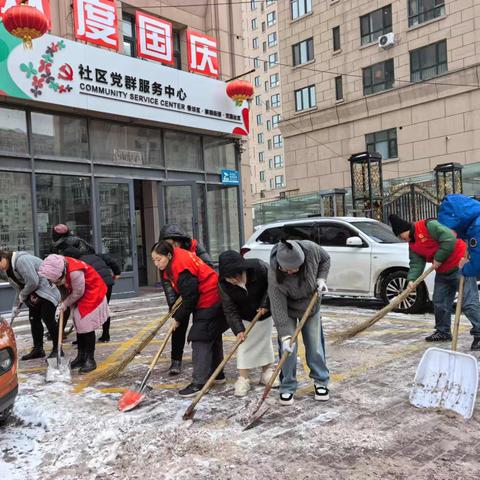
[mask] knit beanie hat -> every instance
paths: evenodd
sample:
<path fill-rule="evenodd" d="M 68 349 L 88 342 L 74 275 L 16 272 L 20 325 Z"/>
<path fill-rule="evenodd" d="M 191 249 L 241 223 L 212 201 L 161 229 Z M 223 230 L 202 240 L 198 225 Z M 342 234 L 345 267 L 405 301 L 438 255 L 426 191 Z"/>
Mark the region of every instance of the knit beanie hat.
<path fill-rule="evenodd" d="M 59 280 L 63 276 L 65 269 L 65 259 L 62 255 L 52 254 L 46 257 L 46 258 L 40 266 L 38 272 L 38 274 L 44 277 L 48 280 L 53 283 Z"/>
<path fill-rule="evenodd" d="M 63 224 L 56 224 L 52 229 L 52 237 L 53 241 L 56 241 L 65 236 L 67 236 L 71 234 L 70 228 L 67 225 Z"/>
<path fill-rule="evenodd" d="M 249 263 L 245 260 L 241 254 L 233 250 L 228 250 L 219 255 L 219 275 L 220 279 L 230 278 L 235 276 L 243 271 L 247 270 Z"/>
<path fill-rule="evenodd" d="M 412 228 L 412 224 L 411 223 L 404 220 L 397 215 L 392 213 L 389 217 L 389 221 L 392 227 L 393 232 L 397 236 L 404 232 L 408 231 Z"/>
<path fill-rule="evenodd" d="M 305 255 L 301 247 L 298 242 L 291 240 L 282 240 L 278 245 L 276 255 L 277 261 L 280 267 L 286 270 L 295 269 L 299 268 L 303 264 L 305 260 Z"/>

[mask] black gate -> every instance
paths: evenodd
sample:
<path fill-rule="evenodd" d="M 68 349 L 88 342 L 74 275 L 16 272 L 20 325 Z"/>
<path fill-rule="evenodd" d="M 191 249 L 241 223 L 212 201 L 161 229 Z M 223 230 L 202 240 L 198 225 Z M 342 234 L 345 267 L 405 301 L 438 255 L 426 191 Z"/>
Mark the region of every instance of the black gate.
<path fill-rule="evenodd" d="M 436 197 L 427 189 L 419 185 L 411 184 L 392 189 L 388 195 L 384 197 L 383 206 L 383 221 L 388 224 L 388 219 L 391 214 L 396 214 L 407 221 L 412 222 L 427 218 L 433 218 L 437 216 L 437 211 L 439 203 Z"/>

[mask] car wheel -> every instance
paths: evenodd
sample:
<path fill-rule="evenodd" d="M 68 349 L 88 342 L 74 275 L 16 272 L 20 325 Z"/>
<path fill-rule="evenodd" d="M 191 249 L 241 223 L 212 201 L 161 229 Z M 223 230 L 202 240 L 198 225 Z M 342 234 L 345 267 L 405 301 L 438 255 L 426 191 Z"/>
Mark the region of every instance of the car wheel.
<path fill-rule="evenodd" d="M 381 289 L 381 296 L 384 302 L 388 304 L 407 287 L 407 272 L 405 271 L 399 270 L 386 275 L 382 282 Z M 405 299 L 395 311 L 406 313 L 416 313 L 426 306 L 426 299 L 425 286 L 422 284 Z"/>

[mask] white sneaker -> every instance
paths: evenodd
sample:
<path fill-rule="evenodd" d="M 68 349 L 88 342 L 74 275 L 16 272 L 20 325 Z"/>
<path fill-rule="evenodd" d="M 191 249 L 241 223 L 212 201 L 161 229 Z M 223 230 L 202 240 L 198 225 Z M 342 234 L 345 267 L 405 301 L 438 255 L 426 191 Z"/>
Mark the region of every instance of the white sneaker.
<path fill-rule="evenodd" d="M 267 385 L 274 371 L 274 369 L 270 367 L 265 371 L 261 373 L 260 380 L 259 384 Z M 272 386 L 272 388 L 277 388 L 280 386 L 280 382 L 278 376 L 277 376 Z"/>
<path fill-rule="evenodd" d="M 238 397 L 243 397 L 247 395 L 247 394 L 250 389 L 250 383 L 249 379 L 239 376 L 235 384 L 235 388 L 234 395 Z"/>
<path fill-rule="evenodd" d="M 294 402 L 293 394 L 287 393 L 280 393 L 279 399 L 279 403 L 282 405 L 287 406 L 292 405 Z"/>
<path fill-rule="evenodd" d="M 314 395 L 315 400 L 322 401 L 327 401 L 329 398 L 329 391 L 327 387 L 323 385 L 318 384 L 314 384 L 315 396 Z"/>

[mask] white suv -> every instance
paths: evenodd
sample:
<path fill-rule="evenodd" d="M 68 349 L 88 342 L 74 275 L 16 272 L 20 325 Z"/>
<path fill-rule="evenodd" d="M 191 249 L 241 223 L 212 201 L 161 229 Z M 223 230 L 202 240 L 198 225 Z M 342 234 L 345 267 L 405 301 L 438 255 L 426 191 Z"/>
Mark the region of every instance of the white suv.
<path fill-rule="evenodd" d="M 330 294 L 337 296 L 364 297 L 377 297 L 387 303 L 406 288 L 406 277 L 409 265 L 408 245 L 397 238 L 388 226 L 375 220 L 362 217 L 316 217 L 293 221 L 285 221 L 259 226 L 241 250 L 245 258 L 259 258 L 269 263 L 271 248 L 282 238 L 298 240 L 308 239 L 321 245 L 331 256 L 331 266 L 327 283 Z M 430 301 L 433 288 L 433 274 L 400 305 L 399 310 L 406 313 L 413 313 L 419 311 Z"/>

